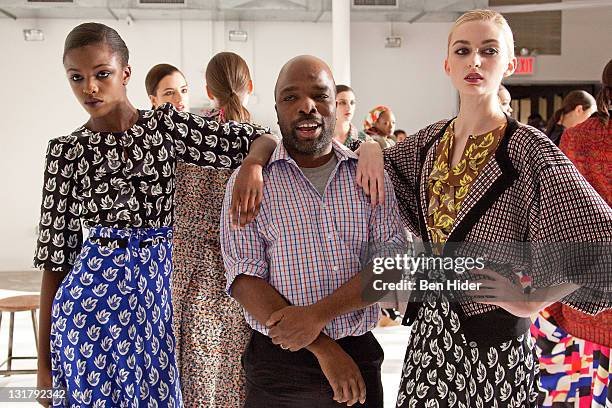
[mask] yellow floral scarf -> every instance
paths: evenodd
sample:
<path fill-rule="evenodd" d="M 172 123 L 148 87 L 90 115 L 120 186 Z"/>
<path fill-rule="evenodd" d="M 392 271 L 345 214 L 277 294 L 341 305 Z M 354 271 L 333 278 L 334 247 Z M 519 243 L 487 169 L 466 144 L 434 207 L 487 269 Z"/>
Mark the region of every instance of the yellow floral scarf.
<path fill-rule="evenodd" d="M 427 217 L 428 230 L 430 231 L 436 252 L 440 252 L 452 229 L 457 215 L 466 196 L 473 182 L 496 150 L 504 134 L 506 124 L 484 134 L 470 136 L 460 160 L 454 168 L 450 169 L 452 156 L 454 136 L 454 120 L 448 127 L 436 150 L 436 159 L 428 181 L 428 187 L 429 203 Z"/>

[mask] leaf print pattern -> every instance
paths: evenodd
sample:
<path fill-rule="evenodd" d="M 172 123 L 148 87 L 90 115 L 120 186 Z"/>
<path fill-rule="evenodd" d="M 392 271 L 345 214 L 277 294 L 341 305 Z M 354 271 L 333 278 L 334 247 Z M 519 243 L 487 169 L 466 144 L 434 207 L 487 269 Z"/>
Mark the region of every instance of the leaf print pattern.
<path fill-rule="evenodd" d="M 175 342 L 172 330 L 172 312 L 170 288 L 172 239 L 171 228 L 119 230 L 107 227 L 91 228 L 90 234 L 72 271 L 62 283 L 57 292 L 52 305 L 51 356 L 54 388 L 66 390 L 67 400 L 54 399 L 53 407 L 77 407 L 81 406 L 120 407 L 153 406 L 180 407 L 182 402 L 174 351 Z M 114 243 L 107 246 L 101 243 L 109 240 Z M 127 245 L 117 245 L 122 241 Z"/>
<path fill-rule="evenodd" d="M 474 136 L 469 138 L 459 162 L 451 169 L 451 162 L 453 150 L 454 132 L 454 120 L 446 130 L 436 150 L 436 158 L 428 180 L 429 201 L 428 205 L 427 218 L 428 229 L 432 236 L 432 242 L 437 245 L 438 249 L 445 243 L 452 230 L 457 216 L 474 180 L 496 150 L 503 135 L 506 125 L 481 135 Z"/>
<path fill-rule="evenodd" d="M 50 140 L 47 150 L 38 240 L 34 263 L 37 268 L 55 271 L 69 272 L 80 253 L 82 244 L 82 227 L 104 226 L 121 229 L 128 228 L 157 228 L 173 225 L 176 162 L 181 161 L 201 166 L 234 169 L 240 165 L 254 139 L 265 132 L 263 128 L 232 122 L 220 126 L 217 122 L 184 112 L 176 112 L 169 103 L 155 110 L 139 111 L 139 118 L 132 128 L 123 133 L 93 132 L 83 127 L 76 130 L 70 135 Z"/>
<path fill-rule="evenodd" d="M 402 378 L 396 403 L 398 408 L 438 406 L 450 408 L 469 407 L 505 407 L 536 407 L 538 374 L 533 362 L 534 345 L 530 336 L 520 336 L 497 346 L 469 346 L 463 334 L 460 321 L 451 303 L 441 294 L 436 292 L 428 292 L 425 296 L 411 330 L 411 334 L 402 371 Z M 439 330 L 428 330 L 436 325 Z M 418 335 L 423 332 L 430 335 Z"/>

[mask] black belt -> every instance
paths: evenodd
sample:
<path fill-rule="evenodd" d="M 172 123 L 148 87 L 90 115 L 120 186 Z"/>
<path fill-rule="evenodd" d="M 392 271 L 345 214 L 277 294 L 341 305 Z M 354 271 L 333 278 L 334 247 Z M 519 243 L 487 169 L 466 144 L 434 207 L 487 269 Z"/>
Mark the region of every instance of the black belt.
<path fill-rule="evenodd" d="M 471 347 L 483 347 L 496 346 L 513 339 L 527 332 L 531 324 L 530 318 L 522 318 L 511 314 L 505 310 L 500 308 L 473 316 L 466 316 L 460 307 L 458 303 L 451 303 L 450 308 L 456 312 L 459 318 L 462 332 Z M 407 306 L 402 324 L 407 325 L 411 325 L 416 319 L 421 302 L 409 302 Z"/>
<path fill-rule="evenodd" d="M 128 240 L 123 238 L 92 237 L 88 239 L 93 243 L 102 246 L 112 246 L 125 249 L 128 245 Z M 143 248 L 155 245 L 159 243 L 164 238 L 158 237 L 154 237 L 152 238 L 148 238 L 139 242 L 139 247 Z"/>

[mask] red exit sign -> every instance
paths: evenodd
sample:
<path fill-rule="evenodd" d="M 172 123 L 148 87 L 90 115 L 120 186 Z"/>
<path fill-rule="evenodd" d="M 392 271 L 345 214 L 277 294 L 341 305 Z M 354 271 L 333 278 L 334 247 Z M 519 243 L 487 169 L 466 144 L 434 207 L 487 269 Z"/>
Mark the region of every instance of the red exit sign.
<path fill-rule="evenodd" d="M 533 75 L 535 66 L 535 57 L 518 57 L 517 66 L 516 70 L 514 74 L 517 75 Z"/>

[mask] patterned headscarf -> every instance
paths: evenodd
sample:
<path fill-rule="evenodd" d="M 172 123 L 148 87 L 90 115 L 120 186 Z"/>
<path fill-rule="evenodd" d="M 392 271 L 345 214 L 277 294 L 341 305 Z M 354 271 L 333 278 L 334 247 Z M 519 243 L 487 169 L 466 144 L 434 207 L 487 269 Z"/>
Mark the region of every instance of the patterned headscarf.
<path fill-rule="evenodd" d="M 368 113 L 364 121 L 363 125 L 366 132 L 370 130 L 374 127 L 376 122 L 383 112 L 391 110 L 387 107 L 382 105 L 378 105 L 380 106 L 377 106 Z"/>

